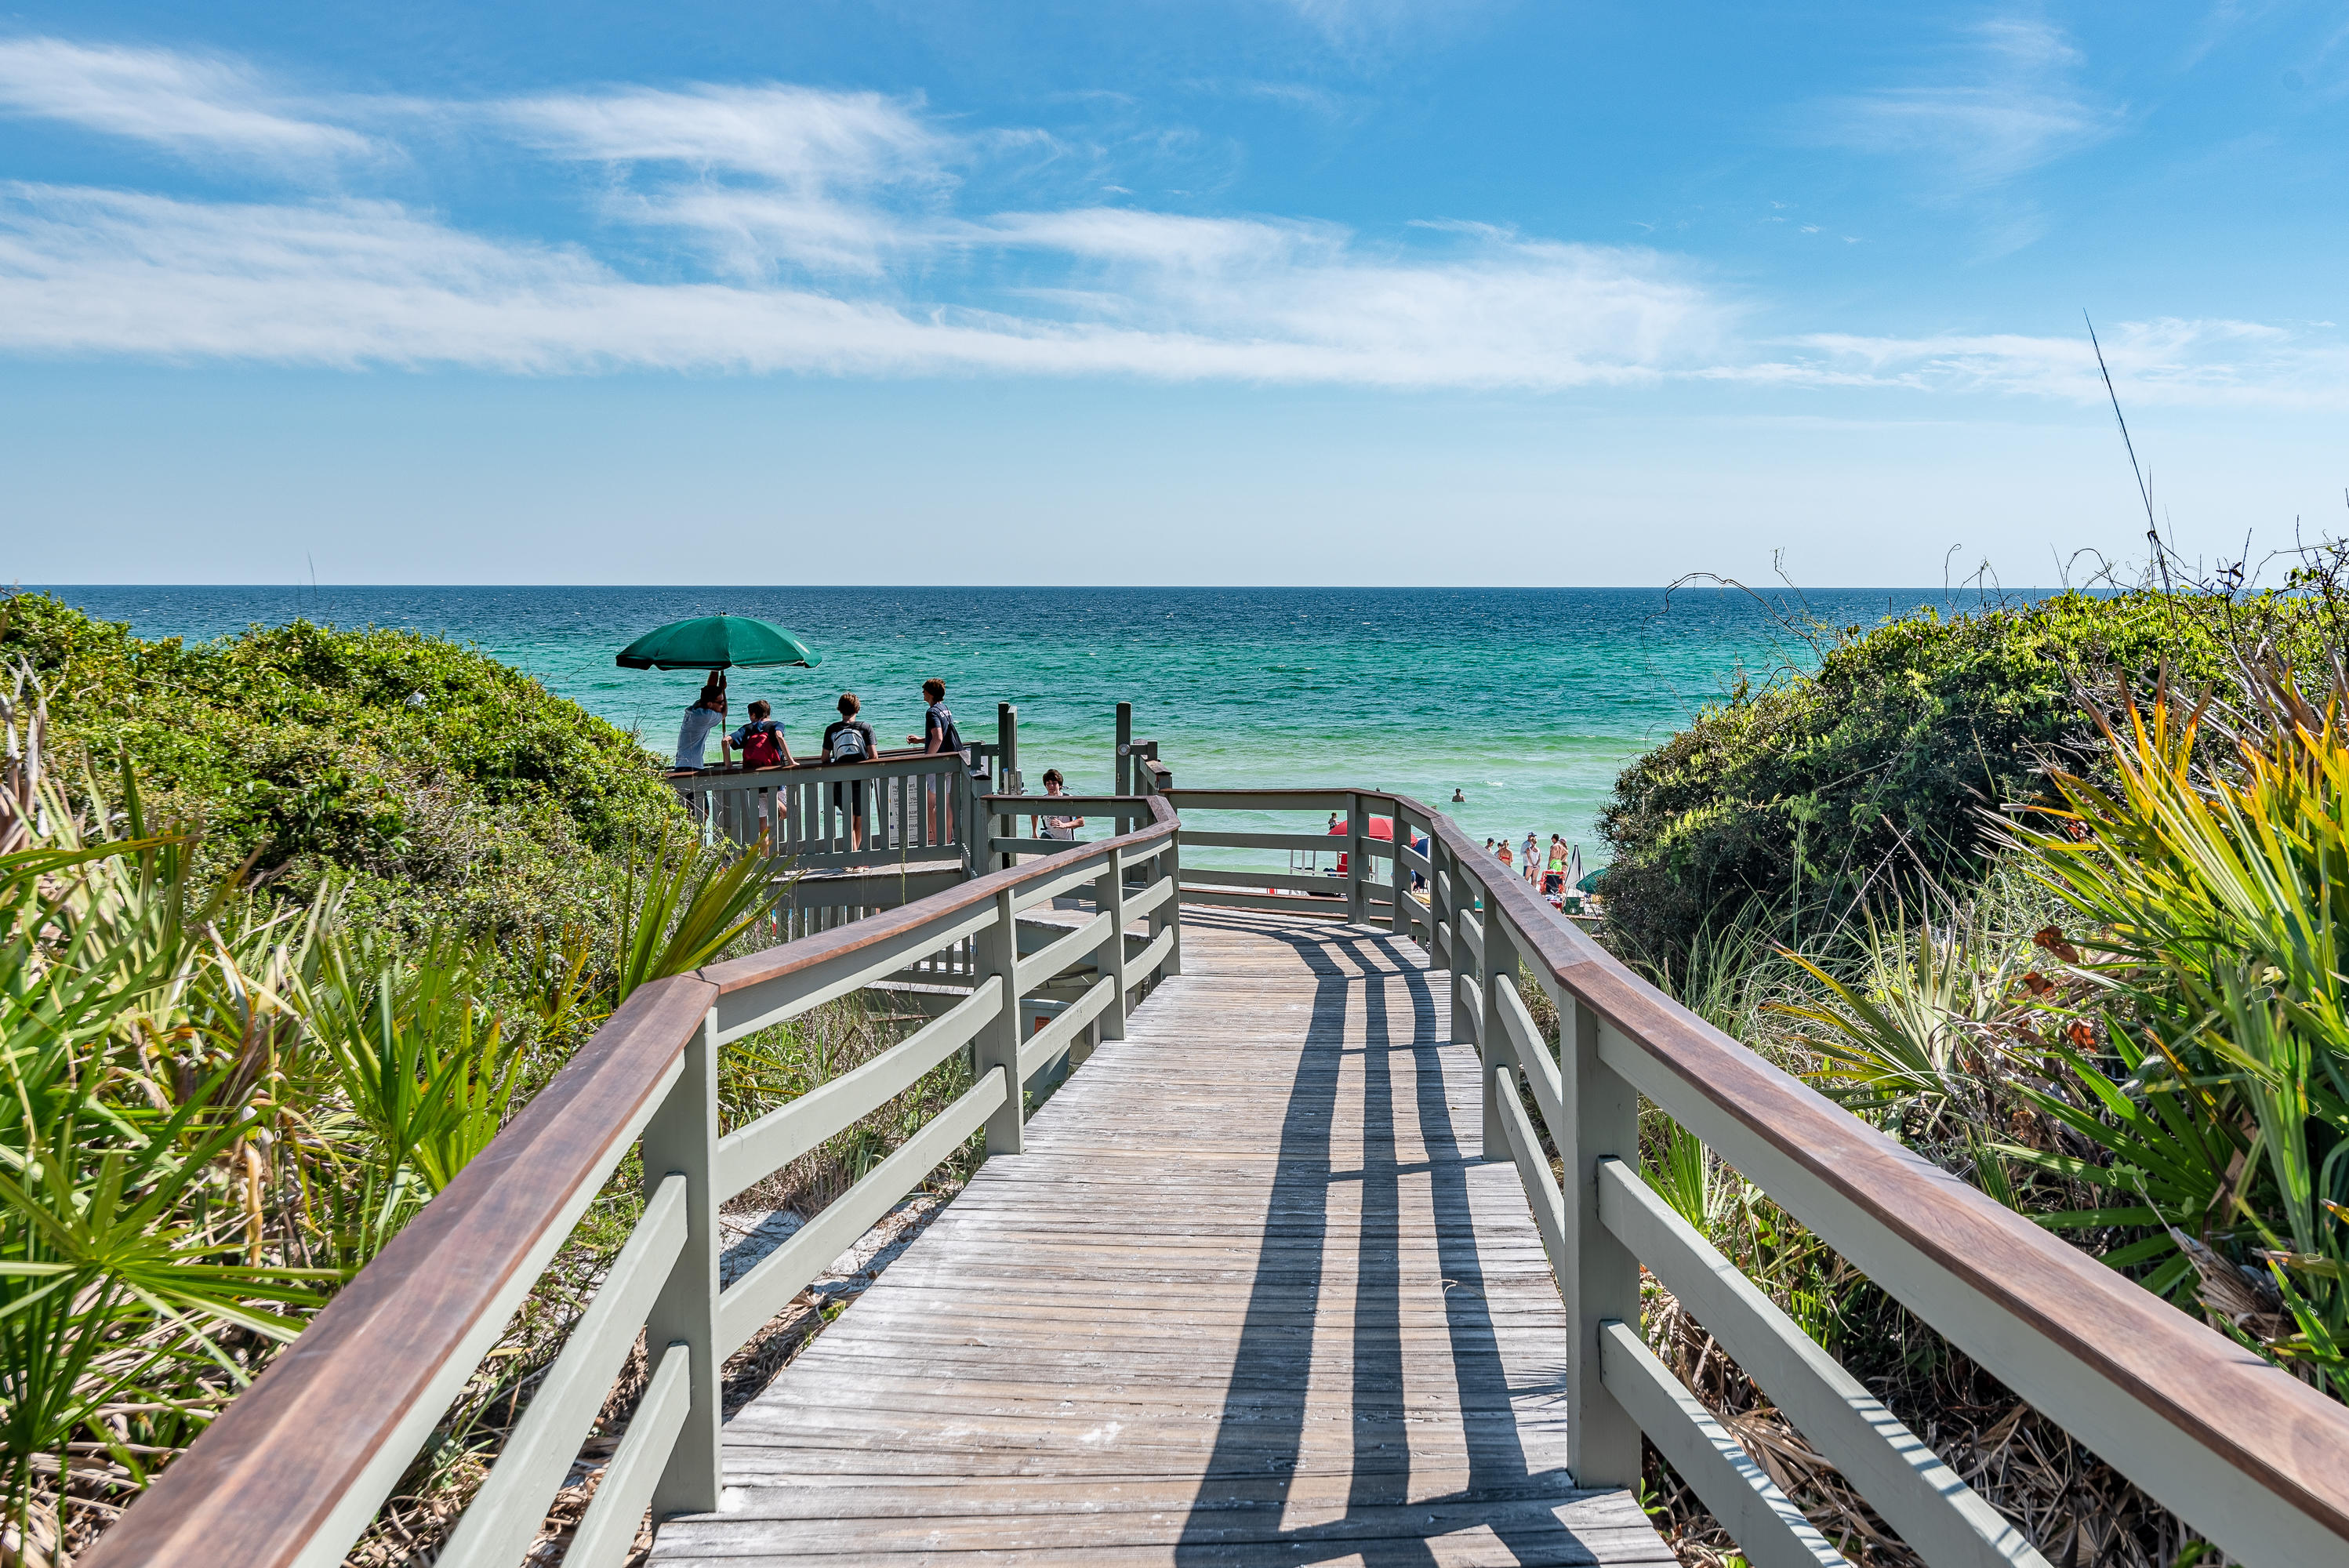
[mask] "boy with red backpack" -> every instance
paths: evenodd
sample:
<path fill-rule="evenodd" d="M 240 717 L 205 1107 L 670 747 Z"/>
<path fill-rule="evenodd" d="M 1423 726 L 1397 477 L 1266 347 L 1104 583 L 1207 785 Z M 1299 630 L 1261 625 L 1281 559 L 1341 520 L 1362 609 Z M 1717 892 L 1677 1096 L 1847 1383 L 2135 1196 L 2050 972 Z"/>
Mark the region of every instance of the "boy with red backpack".
<path fill-rule="evenodd" d="M 748 770 L 796 765 L 787 744 L 783 725 L 771 717 L 771 705 L 763 700 L 755 700 L 748 705 L 749 722 L 736 729 L 729 738 L 730 745 L 741 755 L 742 766 Z"/>
<path fill-rule="evenodd" d="M 795 764 L 784 737 L 783 726 L 771 717 L 771 705 L 763 700 L 755 700 L 747 705 L 749 721 L 726 738 L 729 748 L 740 752 L 745 770 L 780 768 Z M 763 830 L 780 841 L 781 824 L 771 818 L 771 810 L 789 810 L 783 790 L 777 789 L 771 795 L 761 789 L 755 796 Z"/>

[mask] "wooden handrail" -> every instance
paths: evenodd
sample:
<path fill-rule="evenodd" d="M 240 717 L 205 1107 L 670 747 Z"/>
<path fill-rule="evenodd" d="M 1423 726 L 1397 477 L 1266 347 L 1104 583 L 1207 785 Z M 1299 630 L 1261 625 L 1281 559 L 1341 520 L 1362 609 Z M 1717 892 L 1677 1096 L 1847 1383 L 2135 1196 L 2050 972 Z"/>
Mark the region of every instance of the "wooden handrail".
<path fill-rule="evenodd" d="M 729 994 L 883 950 L 913 931 L 1066 874 L 1071 866 L 1171 842 L 1180 823 L 1171 807 L 1155 798 L 1140 805 L 1154 820 L 1137 831 L 970 881 L 916 902 L 782 946 L 639 987 L 507 1127 L 369 1263 L 102 1537 L 84 1561 L 91 1568 L 170 1563 L 235 1564 L 237 1568 L 332 1568 L 366 1523 L 490 1348 L 611 1171 L 678 1080 L 688 1045 Z"/>
<path fill-rule="evenodd" d="M 759 787 L 769 779 L 800 774 L 837 772 L 843 775 L 859 770 L 931 760 L 953 763 L 957 770 L 965 767 L 957 757 L 946 753 L 927 753 L 917 748 L 884 748 L 872 757 L 835 762 L 828 759 L 801 760 L 790 764 L 753 769 L 736 764 L 722 764 L 692 770 L 673 770 L 664 775 L 672 785 L 688 789 L 710 786 Z"/>
<path fill-rule="evenodd" d="M 1133 851 L 1174 837 L 1180 822 L 1173 808 L 1158 798 L 1136 798 L 1137 806 L 1145 802 L 1154 819 L 1152 825 L 1114 838 L 1069 846 L 1069 854 L 973 877 L 951 890 L 804 938 L 706 967 L 698 973 L 723 995 L 799 974 L 885 945 L 898 936 L 944 917 L 988 905 L 999 892 L 1061 874 L 1073 863 L 1105 854 L 1113 848 Z M 1030 799 L 1040 797 L 993 797 L 988 799 Z"/>
<path fill-rule="evenodd" d="M 1483 850 L 1444 814 L 1405 795 L 1378 792 L 1401 813 L 1415 813 L 1458 862 L 1475 866 L 1487 908 L 1506 917 L 1520 951 L 1544 966 L 1557 986 L 1587 1006 L 1671 1081 L 1666 1110 L 1682 1120 L 1685 1102 L 1701 1101 L 1992 1308 L 2176 1429 L 2191 1446 L 2328 1529 L 2349 1553 L 2349 1410 L 1891 1139 L 1663 995 L 1546 904 L 1516 876 L 1482 874 Z M 1884 1251 L 1829 1222 L 1813 1222 L 1823 1237 L 1930 1323 L 1950 1318 L 1949 1303 L 1912 1299 Z M 2043 1409 L 2048 1390 L 2019 1377 L 2011 1337 L 1966 1326 L 1942 1331 Z M 2095 1448 L 2123 1434 L 2094 1432 L 2077 1411 L 2048 1412 Z M 2162 1500 L 2193 1522 L 2199 1511 L 2173 1495 Z"/>
<path fill-rule="evenodd" d="M 371 1261 L 104 1535 L 83 1561 L 88 1568 L 206 1563 L 268 1568 L 337 1561 L 495 1339 L 616 1158 L 676 1076 L 683 1048 L 719 993 L 710 982 L 688 975 L 641 985 L 507 1127 Z M 322 1539 L 340 1541 L 323 1559 L 312 1546 Z"/>

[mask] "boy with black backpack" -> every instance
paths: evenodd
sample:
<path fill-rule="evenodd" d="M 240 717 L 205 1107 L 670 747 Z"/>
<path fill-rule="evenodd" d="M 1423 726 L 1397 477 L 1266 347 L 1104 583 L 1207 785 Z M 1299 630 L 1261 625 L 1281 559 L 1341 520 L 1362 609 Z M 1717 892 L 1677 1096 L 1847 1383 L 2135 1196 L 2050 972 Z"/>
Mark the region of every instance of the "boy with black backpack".
<path fill-rule="evenodd" d="M 827 727 L 823 738 L 823 760 L 825 765 L 868 764 L 877 758 L 878 748 L 872 727 L 857 717 L 862 705 L 854 693 L 843 693 L 837 701 L 841 718 Z M 862 778 L 833 786 L 833 803 L 836 810 L 843 807 L 843 789 L 848 790 L 851 851 L 862 851 L 864 838 L 864 781 Z"/>

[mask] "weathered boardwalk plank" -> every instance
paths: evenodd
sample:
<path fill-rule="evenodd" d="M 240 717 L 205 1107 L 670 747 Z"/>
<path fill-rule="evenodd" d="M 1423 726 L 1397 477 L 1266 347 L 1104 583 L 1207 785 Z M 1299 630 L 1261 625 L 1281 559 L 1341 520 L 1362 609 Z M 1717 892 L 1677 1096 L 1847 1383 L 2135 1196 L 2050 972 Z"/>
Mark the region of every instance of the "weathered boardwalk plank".
<path fill-rule="evenodd" d="M 1201 911 L 1185 914 L 1185 975 L 1166 983 L 1030 1120 L 1026 1155 L 993 1160 L 902 1259 L 727 1429 L 725 1511 L 662 1527 L 655 1563 L 1668 1564 L 1672 1557 L 1624 1492 L 1578 1491 L 1565 1470 L 1564 1316 L 1513 1168 L 1482 1161 L 1474 1054 L 1444 1042 L 1445 984 L 1415 947 L 1378 932 L 1261 914 Z"/>

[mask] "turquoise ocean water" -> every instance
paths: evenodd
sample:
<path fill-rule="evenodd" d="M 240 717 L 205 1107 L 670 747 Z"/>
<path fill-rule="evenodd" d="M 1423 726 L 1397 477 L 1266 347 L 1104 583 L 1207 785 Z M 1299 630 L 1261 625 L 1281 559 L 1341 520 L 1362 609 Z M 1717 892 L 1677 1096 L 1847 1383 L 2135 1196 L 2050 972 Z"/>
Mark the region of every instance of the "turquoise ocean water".
<path fill-rule="evenodd" d="M 1019 707 L 1023 769 L 1034 789 L 1045 767 L 1059 766 L 1079 793 L 1108 788 L 1115 702 L 1133 702 L 1137 737 L 1157 738 L 1180 783 L 1196 786 L 1371 784 L 1444 804 L 1473 834 L 1565 833 L 1599 864 L 1589 828 L 1619 770 L 1739 678 L 1808 663 L 1811 652 L 1775 615 L 1863 624 L 1921 604 L 1971 610 L 1980 600 L 1934 590 L 1840 590 L 1756 599 L 1734 589 L 1554 589 L 750 588 L 306 587 L 63 587 L 47 591 L 144 636 L 201 639 L 298 616 L 347 626 L 395 625 L 468 641 L 667 753 L 698 677 L 616 668 L 616 649 L 657 624 L 718 611 L 760 616 L 794 630 L 824 655 L 823 667 L 735 673 L 732 719 L 753 696 L 771 700 L 795 747 L 812 748 L 841 690 L 854 689 L 885 745 L 920 728 L 922 678 L 938 675 L 967 735 L 992 738 L 999 701 Z"/>

